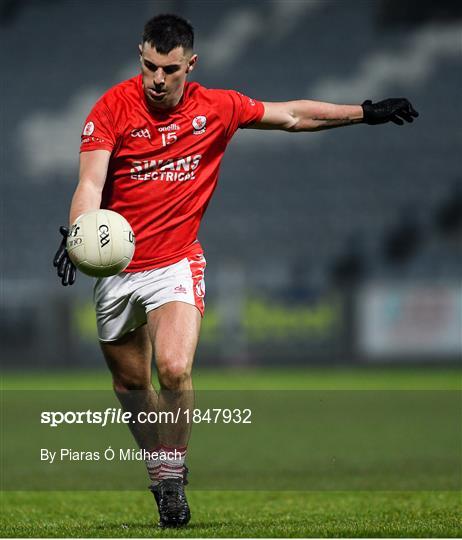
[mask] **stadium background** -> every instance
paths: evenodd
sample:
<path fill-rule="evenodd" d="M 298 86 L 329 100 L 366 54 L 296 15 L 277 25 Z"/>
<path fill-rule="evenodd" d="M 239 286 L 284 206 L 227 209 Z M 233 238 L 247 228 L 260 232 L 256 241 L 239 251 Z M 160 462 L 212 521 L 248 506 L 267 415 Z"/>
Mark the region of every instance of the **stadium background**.
<path fill-rule="evenodd" d="M 0 3 L 2 78 L 2 303 L 1 316 L 3 365 L 9 368 L 103 368 L 96 340 L 90 279 L 79 275 L 75 286 L 62 289 L 50 264 L 58 243 L 58 226 L 67 222 L 68 207 L 77 179 L 79 138 L 83 122 L 93 103 L 107 88 L 138 72 L 137 44 L 144 21 L 157 12 L 178 12 L 193 21 L 200 60 L 193 78 L 210 87 L 233 88 L 257 99 L 283 101 L 302 97 L 348 104 L 394 96 L 407 96 L 422 114 L 414 125 L 359 126 L 313 134 L 243 131 L 237 133 L 225 156 L 218 188 L 199 233 L 208 260 L 207 307 L 196 365 L 317 365 L 386 363 L 440 364 L 460 360 L 462 297 L 460 126 L 461 48 L 462 10 L 457 2 L 396 0 L 356 1 L 306 0 L 192 2 L 177 0 L 156 2 L 20 0 Z"/>
<path fill-rule="evenodd" d="M 408 96 L 422 116 L 413 125 L 359 126 L 312 134 L 242 131 L 235 136 L 224 159 L 219 186 L 199 232 L 208 259 L 206 315 L 196 365 L 197 400 L 213 389 L 221 399 L 251 397 L 268 396 L 265 413 L 249 434 L 195 425 L 188 463 L 192 471 L 189 496 L 194 518 L 187 530 L 172 532 L 172 536 L 213 537 L 460 537 L 460 406 L 460 369 L 462 298 L 462 180 L 460 162 L 462 8 L 460 2 L 421 0 L 128 1 L 0 0 L 1 116 L 1 306 L 0 315 L 2 366 L 2 480 L 0 532 L 3 537 L 165 537 L 165 531 L 157 531 L 142 464 L 120 469 L 75 463 L 50 468 L 38 461 L 38 446 L 85 448 L 120 441 L 103 431 L 45 431 L 37 422 L 37 409 L 76 410 L 116 402 L 96 340 L 90 280 L 80 274 L 74 287 L 62 288 L 50 263 L 58 245 L 58 225 L 65 223 L 77 176 L 80 131 L 90 107 L 108 87 L 138 72 L 137 46 L 143 23 L 155 13 L 176 11 L 193 21 L 200 62 L 193 76 L 205 86 L 235 89 L 261 100 L 308 98 L 347 103 L 393 96 Z M 223 483 L 222 489 L 206 490 L 209 479 Z M 105 491 L 82 491 L 91 481 Z M 250 444 L 250 460 L 237 459 Z M 132 445 L 127 429 L 120 436 Z"/>

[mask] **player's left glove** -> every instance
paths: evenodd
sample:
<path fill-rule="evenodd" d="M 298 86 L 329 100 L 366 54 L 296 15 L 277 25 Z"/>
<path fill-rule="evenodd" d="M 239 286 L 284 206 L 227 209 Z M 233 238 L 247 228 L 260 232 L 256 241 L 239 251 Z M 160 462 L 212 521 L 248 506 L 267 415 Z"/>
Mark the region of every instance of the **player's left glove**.
<path fill-rule="evenodd" d="M 390 98 L 373 104 L 371 100 L 363 101 L 362 105 L 364 116 L 363 121 L 370 125 L 382 124 L 391 121 L 398 125 L 403 125 L 404 121 L 409 122 L 413 122 L 413 119 L 419 116 L 419 113 L 415 110 L 410 102 L 405 98 Z"/>
<path fill-rule="evenodd" d="M 60 232 L 63 238 L 53 260 L 53 265 L 57 270 L 57 275 L 61 278 L 61 282 L 63 286 L 71 285 L 75 282 L 76 274 L 76 268 L 70 259 L 67 250 L 66 245 L 69 229 L 64 226 L 60 226 Z"/>

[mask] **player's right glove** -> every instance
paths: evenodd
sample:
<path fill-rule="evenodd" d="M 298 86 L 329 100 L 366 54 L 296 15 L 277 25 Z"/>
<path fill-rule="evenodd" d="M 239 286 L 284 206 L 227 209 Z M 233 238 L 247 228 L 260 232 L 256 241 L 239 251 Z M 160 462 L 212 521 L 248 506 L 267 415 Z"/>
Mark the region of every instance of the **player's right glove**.
<path fill-rule="evenodd" d="M 57 275 L 61 278 L 61 282 L 63 286 L 71 285 L 75 282 L 76 274 L 76 268 L 70 259 L 67 250 L 66 245 L 69 229 L 64 226 L 60 226 L 60 232 L 63 237 L 60 245 L 53 259 L 53 265 L 57 270 Z"/>
<path fill-rule="evenodd" d="M 413 107 L 411 103 L 405 98 L 390 98 L 373 104 L 371 100 L 367 100 L 362 103 L 363 113 L 363 120 L 366 124 L 373 125 L 382 124 L 391 121 L 398 125 L 403 125 L 405 121 L 411 123 L 413 119 L 419 116 L 418 112 Z"/>

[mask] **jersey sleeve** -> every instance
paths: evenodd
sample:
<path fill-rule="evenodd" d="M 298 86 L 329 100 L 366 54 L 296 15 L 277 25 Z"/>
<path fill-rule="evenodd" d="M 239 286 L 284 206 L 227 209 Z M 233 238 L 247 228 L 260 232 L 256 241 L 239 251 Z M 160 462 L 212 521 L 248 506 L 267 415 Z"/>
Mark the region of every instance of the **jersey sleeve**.
<path fill-rule="evenodd" d="M 116 143 L 117 137 L 113 117 L 110 110 L 102 98 L 94 106 L 87 118 L 81 136 L 80 152 L 102 149 L 112 151 Z"/>
<path fill-rule="evenodd" d="M 227 140 L 231 138 L 238 128 L 243 128 L 255 122 L 260 121 L 264 113 L 264 106 L 262 102 L 255 100 L 236 91 L 232 90 L 223 90 L 218 93 L 219 100 L 217 111 L 225 127 Z"/>

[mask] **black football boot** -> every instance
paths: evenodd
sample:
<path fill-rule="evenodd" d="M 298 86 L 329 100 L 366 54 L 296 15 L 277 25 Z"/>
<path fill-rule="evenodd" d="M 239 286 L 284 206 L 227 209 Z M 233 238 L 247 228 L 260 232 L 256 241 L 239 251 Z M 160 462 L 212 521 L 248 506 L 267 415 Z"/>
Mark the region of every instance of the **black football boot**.
<path fill-rule="evenodd" d="M 163 480 L 149 488 L 153 494 L 157 504 L 159 513 L 159 527 L 180 527 L 186 525 L 190 519 L 190 511 L 184 490 L 184 482 L 182 478 L 164 479 Z"/>

